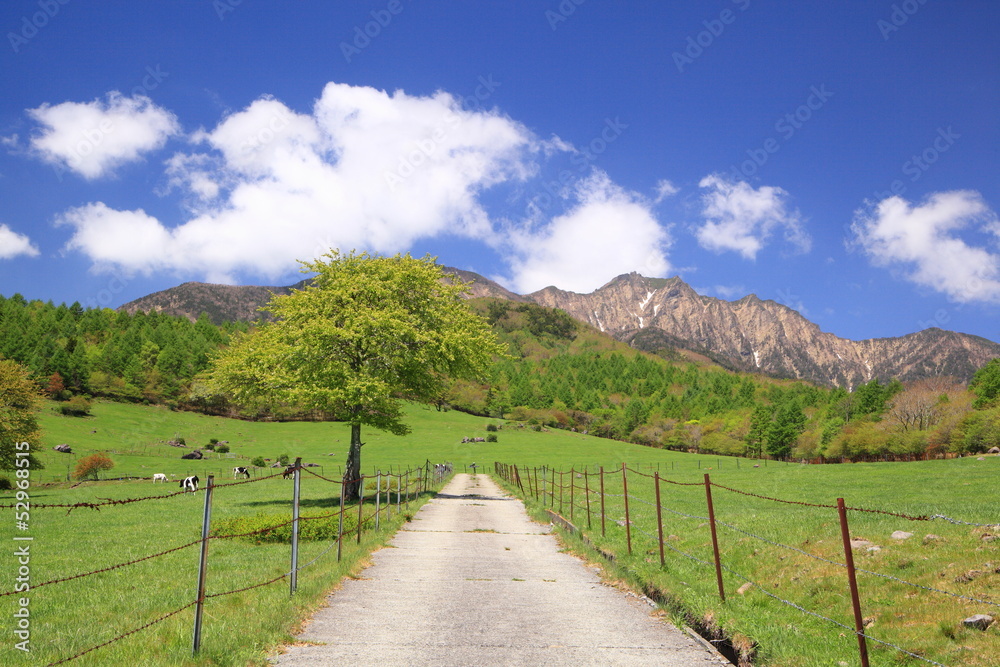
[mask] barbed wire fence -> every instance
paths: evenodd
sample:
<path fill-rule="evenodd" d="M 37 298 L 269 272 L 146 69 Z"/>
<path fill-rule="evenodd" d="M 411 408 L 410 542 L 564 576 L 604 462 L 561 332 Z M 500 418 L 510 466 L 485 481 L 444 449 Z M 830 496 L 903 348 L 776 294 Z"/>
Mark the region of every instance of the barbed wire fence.
<path fill-rule="evenodd" d="M 623 465 L 610 471 L 600 467 L 595 473 L 588 465 L 561 471 L 547 466 L 528 467 L 496 462 L 494 468 L 497 475 L 510 485 L 554 513 L 573 530 L 583 532 L 574 522 L 578 516 L 589 532 L 598 523 L 603 538 L 609 523 L 623 529 L 627 553 L 632 555 L 634 538 L 640 537 L 658 546 L 660 567 L 665 568 L 667 551 L 714 571 L 720 600 L 725 601 L 724 573 L 763 593 L 767 597 L 835 627 L 839 631 L 846 630 L 857 638 L 859 656 L 863 667 L 869 664 L 867 644 L 873 642 L 926 664 L 944 665 L 921 654 L 872 635 L 867 629 L 868 623 L 861 613 L 861 602 L 856 579 L 857 574 L 888 580 L 908 588 L 968 603 L 1000 608 L 1000 603 L 979 597 L 957 593 L 877 571 L 855 566 L 847 512 L 874 517 L 889 517 L 914 522 L 942 521 L 952 525 L 976 528 L 1000 528 L 1000 524 L 970 522 L 939 514 L 917 515 L 877 508 L 848 506 L 841 497 L 836 504 L 813 503 L 779 498 L 751 492 L 712 482 L 709 473 L 704 473 L 704 482 L 679 482 L 661 477 L 659 471 L 648 473 Z M 776 594 L 722 559 L 717 529 L 739 536 L 741 540 L 756 541 L 844 572 L 851 592 L 853 627 Z M 837 510 L 844 561 L 825 557 L 716 518 L 712 496 L 712 488 L 742 497 L 824 511 Z M 670 544 L 677 536 L 664 536 L 664 513 L 702 522 L 698 527 L 710 527 L 712 554 L 704 557 L 687 552 Z M 702 487 L 708 516 L 670 508 L 662 499 L 661 486 Z M 629 489 L 629 478 L 640 478 L 647 496 Z"/>
<path fill-rule="evenodd" d="M 215 484 L 214 475 L 209 475 L 206 484 L 195 492 L 205 494 L 205 508 L 201 538 L 129 560 L 88 571 L 63 575 L 31 586 L 36 589 L 91 577 L 158 559 L 200 545 L 202 553 L 198 568 L 198 591 L 196 598 L 143 624 L 120 633 L 102 642 L 50 663 L 54 666 L 72 661 L 152 627 L 193 607 L 197 610 L 191 651 L 196 655 L 200 649 L 201 609 L 207 601 L 238 594 L 269 586 L 283 580 L 291 580 L 290 595 L 295 594 L 297 573 L 315 564 L 336 548 L 338 562 L 342 557 L 342 548 L 345 538 L 354 537 L 360 545 L 365 526 L 378 532 L 383 517 L 402 514 L 418 496 L 446 479 L 453 472 L 451 464 L 432 466 L 428 460 L 424 466 L 401 469 L 395 473 L 376 470 L 375 474 L 355 480 L 332 479 L 303 466 L 300 459 L 282 472 L 263 477 Z M 290 568 L 278 576 L 230 590 L 206 593 L 204 585 L 209 543 L 218 540 L 264 537 L 286 526 L 291 526 Z M 211 533 L 211 510 L 215 491 L 290 476 L 293 480 L 293 496 L 290 503 L 292 518 L 250 531 L 227 534 Z M 314 516 L 300 516 L 299 489 L 303 470 L 320 481 L 340 487 L 340 501 L 336 511 Z M 306 563 L 298 564 L 298 536 L 300 526 L 306 522 L 338 519 L 337 535 L 328 546 Z M 97 502 L 33 504 L 32 509 L 64 508 L 68 514 L 79 507 L 98 511 L 102 508 L 169 499 L 190 494 L 189 490 L 175 493 L 118 499 L 101 499 Z M 357 514 L 356 535 L 345 535 L 345 517 L 349 509 L 343 490 L 353 482 L 359 483 L 359 496 L 356 500 Z M 19 590 L 1 590 L 0 598 L 17 594 Z"/>

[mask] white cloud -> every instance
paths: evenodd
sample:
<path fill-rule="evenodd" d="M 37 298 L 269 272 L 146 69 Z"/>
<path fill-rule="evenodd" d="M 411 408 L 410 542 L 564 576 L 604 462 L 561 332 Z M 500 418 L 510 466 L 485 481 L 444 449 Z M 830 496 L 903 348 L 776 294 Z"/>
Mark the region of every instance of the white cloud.
<path fill-rule="evenodd" d="M 877 266 L 904 266 L 904 276 L 909 281 L 945 294 L 952 300 L 963 303 L 976 301 L 1000 303 L 1000 255 L 967 243 L 958 233 L 972 228 L 1000 238 L 1000 226 L 996 213 L 991 210 L 977 191 L 950 191 L 931 194 L 922 204 L 915 206 L 898 196 L 884 199 L 871 209 L 856 211 L 853 222 L 854 242 L 868 254 Z"/>
<path fill-rule="evenodd" d="M 657 195 L 654 201 L 657 204 L 679 192 L 679 188 L 674 185 L 671 181 L 665 179 L 661 179 L 656 186 Z"/>
<path fill-rule="evenodd" d="M 776 228 L 784 228 L 784 239 L 802 252 L 808 252 L 811 246 L 811 240 L 803 228 L 799 213 L 787 209 L 787 192 L 777 187 L 765 186 L 755 189 L 744 181 L 733 182 L 717 175 L 708 175 L 700 181 L 699 186 L 709 190 L 702 196 L 704 224 L 697 228 L 695 234 L 701 246 L 714 252 L 735 251 L 747 259 L 755 259 L 757 254 L 765 245 Z"/>
<path fill-rule="evenodd" d="M 33 257 L 39 255 L 39 250 L 31 242 L 28 236 L 13 231 L 5 224 L 0 224 L 0 260 L 13 258 L 22 255 Z"/>
<path fill-rule="evenodd" d="M 550 285 L 582 293 L 593 291 L 615 275 L 635 271 L 651 277 L 663 276 L 671 269 L 665 253 L 672 242 L 669 234 L 654 218 L 648 202 L 614 184 L 602 173 L 598 172 L 578 184 L 576 191 L 578 204 L 565 214 L 556 217 L 540 230 L 524 229 L 512 232 L 514 255 L 511 261 L 513 290 L 522 293 L 532 292 Z"/>
<path fill-rule="evenodd" d="M 99 99 L 86 103 L 66 102 L 55 105 L 46 104 L 26 112 L 41 126 L 41 131 L 30 139 L 30 147 L 46 161 L 75 172 L 87 179 L 96 179 L 107 175 L 120 165 L 140 159 L 143 153 L 161 148 L 169 137 L 180 133 L 180 127 L 174 114 L 155 105 L 145 96 L 125 97 L 113 90 L 104 102 Z"/>
<path fill-rule="evenodd" d="M 498 183 L 522 180 L 534 173 L 539 142 L 524 126 L 494 111 L 463 110 L 460 99 L 443 92 L 421 97 L 329 83 L 309 114 L 297 113 L 275 99 L 263 98 L 222 120 L 214 129 L 198 133 L 194 139 L 205 146 L 205 152 L 176 155 L 166 163 L 170 184 L 189 196 L 193 217 L 172 228 L 140 211 L 114 211 L 100 202 L 69 211 L 63 219 L 76 230 L 69 244 L 102 265 L 118 265 L 135 271 L 168 270 L 203 274 L 217 280 L 229 280 L 240 270 L 272 278 L 296 268 L 295 260 L 314 258 L 331 247 L 390 253 L 408 249 L 415 240 L 448 233 L 488 240 L 495 233 L 479 198 L 483 191 Z"/>

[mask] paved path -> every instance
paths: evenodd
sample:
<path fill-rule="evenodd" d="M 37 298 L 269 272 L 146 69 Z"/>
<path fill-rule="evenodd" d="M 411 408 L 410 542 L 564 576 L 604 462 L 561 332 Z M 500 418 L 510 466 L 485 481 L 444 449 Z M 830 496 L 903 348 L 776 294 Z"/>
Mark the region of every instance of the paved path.
<path fill-rule="evenodd" d="M 674 627 L 652 616 L 648 602 L 603 584 L 595 571 L 573 556 L 561 552 L 554 536 L 548 534 L 549 527 L 530 521 L 520 501 L 505 495 L 488 476 L 458 474 L 436 498 L 426 504 L 386 547 L 373 555 L 374 563 L 328 598 L 329 606 L 319 611 L 298 639 L 317 644 L 292 646 L 271 661 L 281 666 L 330 665 L 631 665 L 704 666 L 730 664 Z"/>

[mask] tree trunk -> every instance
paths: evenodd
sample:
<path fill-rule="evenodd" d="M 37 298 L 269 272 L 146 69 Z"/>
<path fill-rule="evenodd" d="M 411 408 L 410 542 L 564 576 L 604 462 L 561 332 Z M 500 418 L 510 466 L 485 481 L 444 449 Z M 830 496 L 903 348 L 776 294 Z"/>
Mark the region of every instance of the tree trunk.
<path fill-rule="evenodd" d="M 361 466 L 361 425 L 354 422 L 351 426 L 351 440 L 348 458 L 346 463 L 342 481 L 344 485 L 345 493 L 345 498 L 349 500 L 354 500 L 358 499 L 360 490 Z"/>

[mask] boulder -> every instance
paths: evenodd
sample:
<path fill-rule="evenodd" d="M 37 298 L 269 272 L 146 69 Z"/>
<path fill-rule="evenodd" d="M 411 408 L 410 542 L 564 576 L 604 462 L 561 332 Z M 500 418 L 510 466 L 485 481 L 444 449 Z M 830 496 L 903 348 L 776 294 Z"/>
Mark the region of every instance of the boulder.
<path fill-rule="evenodd" d="M 869 541 L 861 538 L 852 538 L 850 541 L 851 549 L 858 549 L 870 546 L 873 544 Z"/>
<path fill-rule="evenodd" d="M 962 624 L 966 627 L 972 628 L 984 631 L 994 622 L 994 618 L 992 616 L 985 614 L 977 614 L 963 620 Z"/>
<path fill-rule="evenodd" d="M 913 533 L 904 531 L 897 530 L 892 533 L 890 537 L 896 540 L 905 540 L 913 536 Z"/>
<path fill-rule="evenodd" d="M 57 451 L 64 453 L 72 453 L 71 447 L 67 444 L 61 444 L 52 448 Z"/>
<path fill-rule="evenodd" d="M 988 454 L 1000 454 L 1000 447 L 996 446 L 992 447 L 988 450 L 987 451 Z"/>
<path fill-rule="evenodd" d="M 185 454 L 181 456 L 182 459 L 199 460 L 203 458 L 203 453 L 199 450 L 196 449 L 191 452 Z"/>

